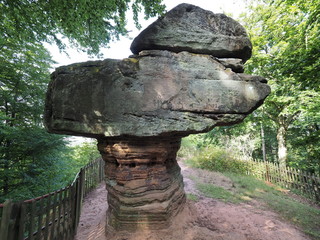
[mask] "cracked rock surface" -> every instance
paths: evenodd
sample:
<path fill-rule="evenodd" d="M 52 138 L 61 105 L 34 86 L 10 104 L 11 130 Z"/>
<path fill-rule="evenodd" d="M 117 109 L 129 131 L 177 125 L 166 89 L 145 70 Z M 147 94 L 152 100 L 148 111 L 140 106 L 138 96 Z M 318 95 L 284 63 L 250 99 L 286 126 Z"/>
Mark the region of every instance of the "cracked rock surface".
<path fill-rule="evenodd" d="M 95 61 L 70 65 L 58 68 L 52 75 L 52 80 L 48 91 L 45 117 L 47 126 L 52 132 L 93 137 L 113 137 L 125 135 L 140 136 L 158 136 L 169 135 L 173 132 L 179 135 L 185 136 L 191 133 L 205 132 L 219 125 L 228 125 L 237 123 L 258 107 L 269 93 L 270 89 L 264 78 L 234 72 L 209 55 L 197 54 L 186 52 L 176 53 L 164 50 L 141 51 L 137 56 L 121 60 L 108 59 L 101 61 Z"/>
<path fill-rule="evenodd" d="M 177 52 L 186 51 L 194 53 L 206 54 L 221 58 L 239 58 L 245 61 L 251 57 L 252 45 L 243 26 L 231 18 L 223 14 L 215 14 L 211 12 L 190 4 L 180 4 L 146 28 L 133 40 L 131 47 L 131 51 L 136 54 L 143 50 L 169 50 L 173 52 Z"/>
<path fill-rule="evenodd" d="M 251 56 L 251 44 L 242 26 L 232 19 L 222 14 L 214 14 L 192 5 L 180 4 L 145 30 L 134 41 L 131 48 L 135 55 L 122 60 L 106 59 L 102 61 L 92 61 L 60 67 L 52 73 L 47 95 L 45 111 L 45 124 L 49 132 L 97 138 L 99 151 L 105 161 L 106 185 L 108 192 L 107 232 L 111 234 L 123 231 L 157 230 L 169 227 L 176 215 L 183 210 L 186 200 L 183 188 L 183 180 L 176 159 L 176 154 L 180 146 L 181 138 L 190 134 L 206 132 L 217 126 L 232 125 L 240 122 L 249 114 L 261 105 L 270 92 L 270 88 L 263 77 L 244 74 L 243 63 Z"/>

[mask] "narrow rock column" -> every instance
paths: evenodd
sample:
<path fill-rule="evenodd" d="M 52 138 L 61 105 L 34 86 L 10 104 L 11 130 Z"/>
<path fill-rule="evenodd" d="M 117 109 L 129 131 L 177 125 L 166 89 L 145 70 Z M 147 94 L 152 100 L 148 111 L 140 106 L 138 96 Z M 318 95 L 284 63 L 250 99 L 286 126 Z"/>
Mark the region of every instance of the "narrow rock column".
<path fill-rule="evenodd" d="M 105 167 L 106 179 L 106 187 L 108 191 L 108 198 L 109 208 L 107 214 L 107 227 L 108 231 L 116 230 L 159 229 L 169 227 L 172 218 L 183 208 L 186 199 L 183 187 L 183 180 L 176 159 L 176 153 L 180 147 L 181 137 L 164 138 L 164 137 L 129 137 L 127 138 L 102 138 L 98 139 L 98 148 L 102 156 L 106 163 Z"/>

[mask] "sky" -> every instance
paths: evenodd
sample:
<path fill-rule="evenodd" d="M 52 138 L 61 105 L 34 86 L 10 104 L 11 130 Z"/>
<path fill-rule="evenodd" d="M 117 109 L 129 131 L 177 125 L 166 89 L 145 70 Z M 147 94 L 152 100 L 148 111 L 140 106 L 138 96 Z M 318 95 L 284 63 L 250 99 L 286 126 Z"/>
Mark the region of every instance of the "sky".
<path fill-rule="evenodd" d="M 164 0 L 163 2 L 167 7 L 167 11 L 182 3 L 187 3 L 191 4 L 196 5 L 204 9 L 209 10 L 215 13 L 224 13 L 236 19 L 245 9 L 245 5 L 244 0 Z M 148 20 L 144 20 L 142 15 L 139 23 L 142 25 L 141 31 L 136 28 L 131 17 L 128 17 L 128 25 L 127 29 L 130 31 L 129 37 L 121 37 L 119 41 L 110 43 L 110 48 L 106 49 L 102 49 L 103 57 L 104 58 L 121 59 L 126 58 L 132 54 L 130 50 L 130 46 L 133 39 L 135 37 L 144 29 L 149 25 L 156 20 L 156 18 L 152 18 Z M 84 53 L 77 52 L 77 50 L 68 48 L 67 50 L 69 57 L 64 53 L 60 53 L 57 46 L 46 44 L 46 46 L 49 50 L 53 58 L 57 63 L 52 67 L 55 68 L 59 66 L 66 65 L 78 62 L 82 62 L 90 60 L 95 60 L 98 58 L 90 58 Z"/>
<path fill-rule="evenodd" d="M 168 12 L 170 10 L 179 4 L 183 3 L 187 3 L 195 5 L 207 10 L 209 10 L 215 13 L 224 13 L 236 19 L 245 9 L 245 0 L 164 0 L 163 2 L 167 7 Z M 127 28 L 130 32 L 129 37 L 121 37 L 119 41 L 110 43 L 110 48 L 106 49 L 102 49 L 103 57 L 104 58 L 121 59 L 126 58 L 132 54 L 130 50 L 130 46 L 132 41 L 140 32 L 157 19 L 158 18 L 153 18 L 146 20 L 143 19 L 143 13 L 141 16 L 140 23 L 142 27 L 141 30 L 137 30 L 133 22 L 132 17 L 128 16 L 128 21 Z M 81 52 L 77 52 L 77 50 L 68 48 L 67 50 L 68 56 L 64 53 L 60 53 L 58 47 L 54 45 L 45 44 L 49 50 L 53 58 L 53 60 L 57 62 L 53 67 L 52 71 L 57 67 L 74 63 L 79 62 L 83 62 L 91 60 L 97 60 L 97 58 L 89 58 L 86 53 Z M 79 137 L 69 137 L 68 139 L 71 145 L 76 145 L 80 144 L 85 141 L 92 141 L 91 139 Z"/>

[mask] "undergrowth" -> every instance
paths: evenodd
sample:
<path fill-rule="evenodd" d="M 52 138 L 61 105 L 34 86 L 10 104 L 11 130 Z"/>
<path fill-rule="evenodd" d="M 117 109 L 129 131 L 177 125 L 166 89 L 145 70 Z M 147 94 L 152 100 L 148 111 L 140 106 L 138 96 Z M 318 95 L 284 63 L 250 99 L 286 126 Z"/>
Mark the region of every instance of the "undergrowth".
<path fill-rule="evenodd" d="M 232 156 L 230 153 L 223 149 L 216 147 L 212 146 L 210 147 L 204 148 L 198 151 L 190 158 L 186 162 L 193 167 L 214 171 L 225 172 L 233 172 L 243 174 L 245 174 L 250 166 L 244 161 L 239 160 Z"/>

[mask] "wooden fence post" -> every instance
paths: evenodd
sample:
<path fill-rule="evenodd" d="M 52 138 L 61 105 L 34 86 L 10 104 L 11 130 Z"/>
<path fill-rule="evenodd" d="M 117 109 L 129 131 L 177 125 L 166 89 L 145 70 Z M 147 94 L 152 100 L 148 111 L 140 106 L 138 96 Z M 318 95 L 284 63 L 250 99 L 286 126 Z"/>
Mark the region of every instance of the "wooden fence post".
<path fill-rule="evenodd" d="M 0 240 L 11 240 L 22 239 L 20 236 L 24 229 L 25 223 L 21 221 L 24 217 L 25 213 L 25 211 L 21 211 L 21 209 L 26 209 L 23 203 L 14 203 L 10 200 L 8 200 L 4 203 L 1 221 L 0 232 Z M 24 206 L 24 208 L 21 208 L 21 206 Z"/>
<path fill-rule="evenodd" d="M 9 232 L 10 220 L 12 209 L 13 204 L 11 200 L 6 200 L 4 204 L 3 209 L 1 221 L 0 232 L 0 240 L 7 240 L 9 236 L 8 237 Z"/>
<path fill-rule="evenodd" d="M 76 199 L 75 216 L 75 220 L 74 231 L 76 232 L 77 227 L 80 219 L 81 207 L 82 203 L 83 195 L 85 188 L 85 172 L 84 168 L 82 168 L 79 173 L 79 177 L 77 181 L 76 188 Z"/>
<path fill-rule="evenodd" d="M 0 240 L 21 240 L 26 239 L 30 240 L 35 239 L 57 239 L 65 240 L 73 238 L 80 220 L 81 208 L 84 196 L 98 183 L 102 181 L 104 177 L 104 163 L 102 159 L 97 159 L 80 170 L 74 181 L 67 187 L 54 192 L 40 198 L 32 199 L 21 202 L 15 203 L 8 199 L 1 207 L 0 216 Z"/>
<path fill-rule="evenodd" d="M 18 222 L 19 220 L 19 227 L 17 228 L 20 228 L 16 231 L 18 235 L 17 239 L 24 239 L 24 235 L 26 222 L 26 204 L 22 202 L 20 206 L 20 215 L 19 213 L 20 217 L 18 221 L 18 218 L 16 221 Z"/>
<path fill-rule="evenodd" d="M 270 172 L 268 162 L 265 162 L 266 170 L 266 181 L 271 182 L 270 176 Z"/>

